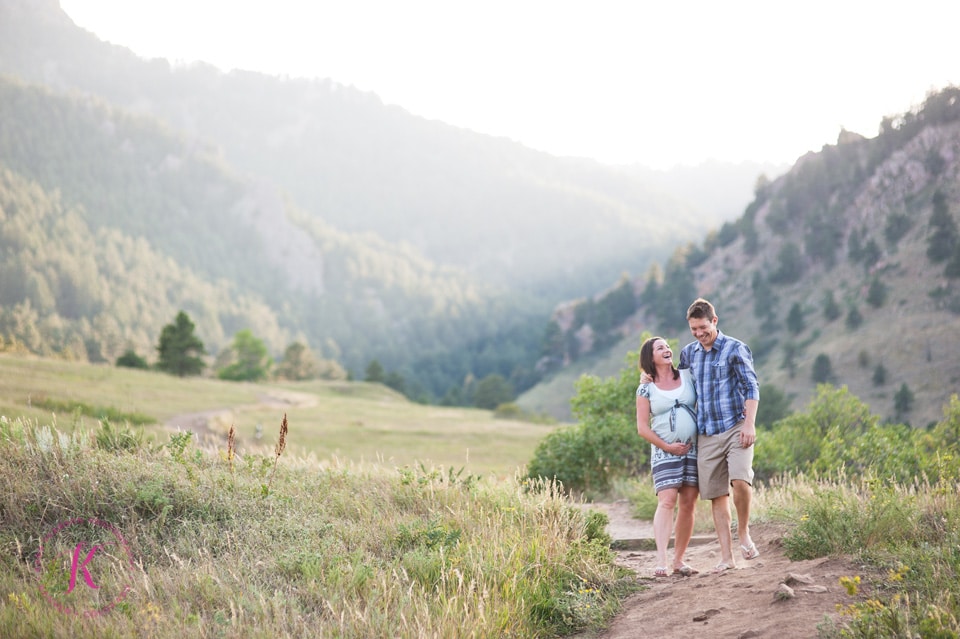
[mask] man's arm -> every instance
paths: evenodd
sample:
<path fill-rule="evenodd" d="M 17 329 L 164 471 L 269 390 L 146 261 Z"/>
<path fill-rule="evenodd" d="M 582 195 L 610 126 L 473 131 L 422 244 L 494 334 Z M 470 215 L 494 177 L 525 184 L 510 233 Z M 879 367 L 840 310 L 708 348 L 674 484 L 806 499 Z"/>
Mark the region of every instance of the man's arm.
<path fill-rule="evenodd" d="M 734 368 L 739 378 L 740 386 L 744 393 L 744 421 L 740 437 L 742 447 L 747 448 L 756 442 L 756 419 L 759 401 L 759 384 L 753 363 L 752 354 L 746 344 L 741 344 L 738 353 L 738 363 Z"/>
<path fill-rule="evenodd" d="M 742 448 L 747 448 L 754 444 L 756 440 L 756 417 L 758 408 L 759 400 L 753 399 L 745 399 L 745 417 L 740 436 L 740 440 Z"/>

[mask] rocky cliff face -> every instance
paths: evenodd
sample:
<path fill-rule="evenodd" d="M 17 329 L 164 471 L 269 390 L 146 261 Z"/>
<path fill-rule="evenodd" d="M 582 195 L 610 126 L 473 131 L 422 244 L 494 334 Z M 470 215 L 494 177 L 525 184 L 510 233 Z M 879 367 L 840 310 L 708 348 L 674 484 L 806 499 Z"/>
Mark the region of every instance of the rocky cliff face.
<path fill-rule="evenodd" d="M 771 216 L 776 217 L 791 180 L 806 162 L 823 162 L 823 155 L 804 159 L 788 174 L 773 184 L 770 196 L 756 213 L 757 252 L 750 254 L 742 237 L 711 255 L 694 273 L 698 294 L 716 301 L 722 331 L 749 340 L 757 352 L 763 382 L 777 386 L 795 397 L 794 408 L 803 408 L 815 388 L 814 361 L 828 357 L 830 373 L 825 381 L 838 386 L 845 385 L 878 415 L 918 426 L 937 420 L 960 381 L 960 345 L 951 336 L 952 329 L 960 328 L 960 280 L 946 276 L 946 262 L 935 263 L 927 256 L 935 194 L 941 193 L 954 220 L 960 215 L 960 121 L 926 127 L 899 149 L 890 153 L 855 183 L 847 182 L 828 193 L 826 212 L 803 210 L 781 234 L 771 229 Z M 770 284 L 771 275 L 782 269 L 781 257 L 791 242 L 804 250 L 796 280 Z M 839 240 L 833 261 L 809 257 L 820 231 L 807 225 L 828 225 Z M 846 164 L 869 168 L 871 141 L 862 141 Z M 909 410 L 899 412 L 894 398 L 904 385 L 915 398 Z M 792 308 L 799 308 L 802 322 L 787 323 Z M 827 308 L 832 298 L 841 313 L 832 320 Z"/>
<path fill-rule="evenodd" d="M 819 382 L 846 387 L 882 418 L 922 426 L 937 421 L 960 384 L 960 344 L 951 334 L 960 328 L 960 240 L 956 230 L 960 216 L 960 89 L 950 88 L 930 97 L 920 110 L 884 120 L 879 136 L 868 139 L 842 131 L 836 144 L 800 158 L 792 169 L 772 182 L 759 182 L 756 197 L 739 220 L 709 237 L 701 247 L 681 247 L 659 273 L 636 278 L 635 290 L 646 291 L 652 280 L 659 284 L 660 295 L 638 294 L 637 312 L 619 327 L 628 335 L 608 351 L 605 362 L 622 362 L 625 351 L 638 349 L 643 331 L 664 335 L 685 344 L 691 339 L 683 328 L 682 311 L 694 295 L 706 297 L 716 304 L 721 331 L 748 341 L 754 351 L 763 386 L 778 388 L 791 397 L 794 410 L 804 410 Z M 928 249 L 935 237 L 947 233 L 952 253 L 933 260 Z M 656 312 L 666 303 L 682 320 L 666 330 Z M 946 230 L 934 220 L 938 206 L 953 226 Z M 603 369 L 592 352 L 591 371 Z M 576 316 L 576 308 L 564 307 L 565 317 Z"/>
<path fill-rule="evenodd" d="M 757 212 L 758 253 L 748 256 L 742 238 L 714 254 L 695 271 L 699 294 L 717 300 L 721 329 L 749 340 L 758 347 L 764 383 L 776 385 L 796 397 L 795 408 L 805 406 L 815 386 L 813 362 L 822 355 L 830 359 L 829 383 L 848 386 L 851 392 L 869 404 L 876 414 L 920 426 L 937 420 L 960 379 L 960 341 L 952 333 L 960 327 L 960 282 L 945 275 L 945 263 L 932 263 L 928 254 L 934 193 L 944 194 L 952 217 L 960 216 L 960 122 L 925 128 L 900 149 L 891 153 L 843 197 L 831 192 L 830 223 L 839 240 L 834 266 L 805 256 L 800 277 L 795 282 L 776 285 L 764 297 L 754 284 L 780 269 L 778 259 L 788 242 L 797 242 L 804 226 L 795 224 L 782 235 L 771 230 L 767 220 L 778 206 L 778 191 L 790 177 L 774 187 L 774 194 Z M 894 398 L 903 385 L 915 396 L 911 410 L 898 414 Z M 787 326 L 788 312 L 796 305 L 803 314 L 802 330 Z M 841 315 L 831 320 L 826 307 L 830 298 L 838 304 Z M 864 143 L 853 160 L 863 162 L 870 148 Z M 856 248 L 874 247 L 880 251 L 863 258 Z M 814 241 L 806 231 L 805 241 Z"/>

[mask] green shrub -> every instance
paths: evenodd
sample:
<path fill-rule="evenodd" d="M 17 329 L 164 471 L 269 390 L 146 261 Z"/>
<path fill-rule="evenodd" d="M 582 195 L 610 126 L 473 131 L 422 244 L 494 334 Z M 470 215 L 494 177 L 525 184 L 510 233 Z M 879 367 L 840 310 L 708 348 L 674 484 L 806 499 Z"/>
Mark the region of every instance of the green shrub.
<path fill-rule="evenodd" d="M 621 420 L 612 418 L 587 424 L 580 424 L 559 428 L 545 437 L 537 447 L 527 468 L 527 476 L 532 478 L 541 477 L 558 480 L 566 489 L 584 492 L 591 496 L 602 495 L 609 491 L 614 478 L 634 475 L 646 458 L 647 450 L 646 443 L 638 437 L 635 428 L 625 428 Z"/>
<path fill-rule="evenodd" d="M 145 358 L 139 355 L 132 349 L 127 349 L 122 355 L 118 357 L 115 363 L 117 367 L 122 367 L 140 369 L 145 370 L 149 368 L 149 365 Z"/>
<path fill-rule="evenodd" d="M 57 413 L 69 413 L 78 417 L 85 416 L 100 420 L 107 420 L 119 422 L 128 422 L 135 425 L 142 425 L 151 424 L 157 422 L 154 418 L 143 413 L 122 411 L 111 406 L 94 406 L 82 401 L 72 400 L 64 400 L 43 397 L 32 400 L 33 406 Z"/>
<path fill-rule="evenodd" d="M 893 482 L 909 482 L 923 474 L 926 465 L 916 432 L 907 426 L 890 424 L 875 424 L 855 437 L 845 437 L 845 427 L 841 425 L 834 426 L 827 434 L 821 444 L 820 455 L 812 465 L 812 469 L 826 475 L 836 474 L 838 469 L 844 469 L 849 473 L 859 475 L 870 474 Z"/>
<path fill-rule="evenodd" d="M 615 478 L 636 475 L 648 458 L 648 444 L 637 435 L 634 418 L 628 421 L 622 412 L 590 414 L 589 418 L 575 425 L 561 428 L 552 432 L 538 445 L 528 466 L 528 478 L 543 477 L 560 481 L 567 490 L 580 491 L 592 496 L 601 495 L 609 491 Z M 582 378 L 578 384 L 581 392 L 580 399 L 584 399 L 583 394 L 603 393 L 606 385 L 610 384 Z"/>
<path fill-rule="evenodd" d="M 811 473 L 821 477 L 837 477 L 844 473 L 881 478 L 886 481 L 907 483 L 926 477 L 931 482 L 960 479 L 960 401 L 955 395 L 945 410 L 945 418 L 929 430 L 916 429 L 903 424 L 885 424 L 869 412 L 869 408 L 844 387 L 838 389 L 827 385 L 820 385 L 806 413 L 792 415 L 778 422 L 758 440 L 754 464 L 757 481 L 764 482 L 784 473 L 799 472 Z"/>
<path fill-rule="evenodd" d="M 576 393 L 571 402 L 572 412 L 579 422 L 575 425 L 555 430 L 539 444 L 528 467 L 528 478 L 541 477 L 560 481 L 565 489 L 583 492 L 591 496 L 603 495 L 609 491 L 615 478 L 635 476 L 649 459 L 649 445 L 636 433 L 636 392 L 640 375 L 636 365 L 639 352 L 628 352 L 625 358 L 625 366 L 618 377 L 603 379 L 587 374 L 576 381 Z M 641 337 L 641 341 L 651 336 L 645 332 Z"/>
<path fill-rule="evenodd" d="M 102 420 L 100 429 L 96 432 L 96 440 L 98 448 L 107 451 L 134 451 L 139 449 L 143 445 L 144 435 L 142 429 L 136 431 L 127 426 L 117 427 L 113 427 L 108 420 Z"/>
<path fill-rule="evenodd" d="M 957 577 L 960 573 L 960 498 L 955 479 L 934 483 L 915 481 L 903 484 L 867 478 L 859 481 L 844 477 L 837 481 L 803 485 L 803 491 L 794 492 L 795 524 L 782 542 L 787 556 L 795 560 L 835 555 L 855 556 L 864 570 L 862 574 L 840 576 L 840 582 L 852 597 L 862 591 L 872 594 L 845 607 L 840 621 L 818 636 L 826 638 L 849 638 L 904 637 L 943 638 L 960 636 L 960 600 L 956 595 Z"/>
<path fill-rule="evenodd" d="M 819 456 L 822 435 L 813 419 L 808 414 L 794 414 L 775 424 L 769 432 L 763 432 L 757 440 L 754 460 L 755 482 L 766 482 L 781 474 L 807 470 Z"/>
<path fill-rule="evenodd" d="M 528 416 L 519 405 L 514 402 L 505 403 L 499 404 L 494 411 L 494 418 L 501 419 L 524 419 Z"/>

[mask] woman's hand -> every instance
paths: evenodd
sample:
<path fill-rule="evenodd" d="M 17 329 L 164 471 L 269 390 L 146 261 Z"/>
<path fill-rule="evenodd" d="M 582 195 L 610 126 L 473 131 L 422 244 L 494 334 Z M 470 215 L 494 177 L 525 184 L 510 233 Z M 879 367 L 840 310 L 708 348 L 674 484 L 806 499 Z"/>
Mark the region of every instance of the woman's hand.
<path fill-rule="evenodd" d="M 675 456 L 681 456 L 689 453 L 692 448 L 692 444 L 688 442 L 674 442 L 663 448 L 664 451 Z"/>

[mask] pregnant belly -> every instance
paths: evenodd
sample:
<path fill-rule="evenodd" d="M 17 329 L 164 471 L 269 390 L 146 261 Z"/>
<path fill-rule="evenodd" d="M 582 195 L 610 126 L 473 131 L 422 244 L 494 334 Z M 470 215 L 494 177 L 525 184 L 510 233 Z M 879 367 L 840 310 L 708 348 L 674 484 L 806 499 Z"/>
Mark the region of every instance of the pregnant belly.
<path fill-rule="evenodd" d="M 696 441 L 697 431 L 696 423 L 693 417 L 686 410 L 681 410 L 676 412 L 675 432 L 671 433 L 671 437 L 672 441 Z"/>

